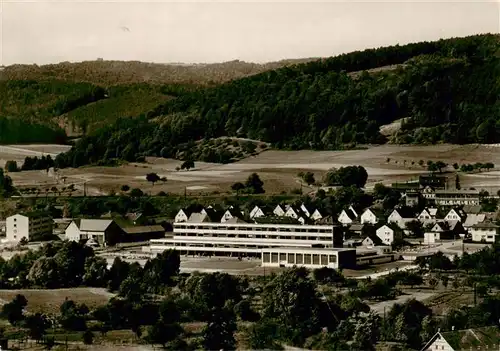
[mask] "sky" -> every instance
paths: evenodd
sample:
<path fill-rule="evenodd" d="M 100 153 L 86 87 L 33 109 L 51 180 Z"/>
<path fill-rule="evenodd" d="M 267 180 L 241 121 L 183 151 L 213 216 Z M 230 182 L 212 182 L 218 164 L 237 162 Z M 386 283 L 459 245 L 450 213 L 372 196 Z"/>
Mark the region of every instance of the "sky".
<path fill-rule="evenodd" d="M 169 2 L 163 1 L 91 0 L 0 0 L 0 65 L 23 63 L 45 64 L 66 61 L 94 60 L 100 58 L 107 60 L 134 60 L 164 63 L 174 62 L 205 63 L 239 60 L 258 62 L 275 61 L 288 58 L 327 57 L 355 50 L 396 44 L 500 31 L 500 0 L 442 1 L 350 1 L 330 0 L 321 2 L 275 1 L 195 1 Z"/>

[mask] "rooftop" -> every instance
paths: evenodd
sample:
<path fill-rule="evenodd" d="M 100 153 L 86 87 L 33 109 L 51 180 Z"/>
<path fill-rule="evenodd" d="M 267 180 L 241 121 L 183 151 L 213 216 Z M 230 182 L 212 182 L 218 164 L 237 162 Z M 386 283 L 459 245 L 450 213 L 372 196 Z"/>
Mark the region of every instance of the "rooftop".
<path fill-rule="evenodd" d="M 485 349 L 496 349 L 500 344 L 500 329 L 496 326 L 491 326 L 489 327 L 443 332 L 437 333 L 424 348 L 425 349 L 436 339 L 441 337 L 445 339 L 448 344 L 455 350 Z"/>
<path fill-rule="evenodd" d="M 113 222 L 113 220 L 103 219 L 76 219 L 74 221 L 81 231 L 86 231 L 101 232 L 106 230 Z"/>
<path fill-rule="evenodd" d="M 122 229 L 128 234 L 148 233 L 165 232 L 165 229 L 160 225 L 154 225 L 150 226 L 142 226 L 128 227 Z"/>

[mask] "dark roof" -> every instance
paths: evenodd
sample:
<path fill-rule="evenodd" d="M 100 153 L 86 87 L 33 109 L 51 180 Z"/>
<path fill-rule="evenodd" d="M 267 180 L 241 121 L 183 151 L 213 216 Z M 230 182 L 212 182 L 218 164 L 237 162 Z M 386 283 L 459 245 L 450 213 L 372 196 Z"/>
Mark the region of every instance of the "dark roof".
<path fill-rule="evenodd" d="M 490 222 L 484 221 L 486 222 L 478 223 L 472 226 L 472 228 L 500 228 L 499 226 L 491 222 Z"/>
<path fill-rule="evenodd" d="M 264 217 L 260 217 L 254 218 L 255 223 L 260 224 L 300 224 L 300 223 L 297 219 L 289 217 L 281 216 L 268 216 Z"/>
<path fill-rule="evenodd" d="M 349 230 L 354 231 L 360 231 L 364 228 L 364 224 L 354 223 L 349 226 Z"/>
<path fill-rule="evenodd" d="M 223 215 L 223 213 L 221 213 L 212 208 L 206 208 L 204 209 L 208 216 L 211 220 L 217 222 L 221 220 Z"/>
<path fill-rule="evenodd" d="M 463 207 L 463 211 L 467 214 L 477 214 L 481 213 L 481 206 L 479 205 L 467 205 Z"/>
<path fill-rule="evenodd" d="M 138 212 L 140 213 L 128 213 L 124 216 L 128 219 L 132 221 L 136 221 L 138 219 L 142 216 L 142 213 Z"/>
<path fill-rule="evenodd" d="M 124 232 L 128 234 L 150 233 L 163 232 L 165 232 L 165 229 L 160 225 L 153 225 L 151 226 L 141 226 L 129 227 L 123 228 Z"/>
<path fill-rule="evenodd" d="M 350 219 L 353 220 L 357 218 L 356 214 L 349 208 L 344 209 L 345 212 Z"/>
<path fill-rule="evenodd" d="M 47 217 L 51 217 L 49 213 L 44 211 L 30 211 L 26 212 L 18 213 L 29 218 L 36 218 Z"/>
<path fill-rule="evenodd" d="M 381 239 L 376 235 L 372 235 L 374 234 L 366 236 L 363 240 L 367 239 L 365 238 L 370 238 L 374 244 L 375 246 L 382 245 L 383 245 L 383 243 Z"/>
<path fill-rule="evenodd" d="M 439 332 L 435 334 L 422 350 L 426 349 L 437 339 L 441 337 L 445 339 L 448 344 L 455 350 L 488 349 L 498 348 L 500 344 L 500 329 L 496 326 L 489 326 L 489 327 L 443 332 Z"/>
<path fill-rule="evenodd" d="M 415 217 L 415 213 L 414 212 L 411 208 L 407 207 L 399 207 L 401 208 L 397 208 L 393 209 L 395 210 L 399 213 L 402 218 L 413 218 Z"/>

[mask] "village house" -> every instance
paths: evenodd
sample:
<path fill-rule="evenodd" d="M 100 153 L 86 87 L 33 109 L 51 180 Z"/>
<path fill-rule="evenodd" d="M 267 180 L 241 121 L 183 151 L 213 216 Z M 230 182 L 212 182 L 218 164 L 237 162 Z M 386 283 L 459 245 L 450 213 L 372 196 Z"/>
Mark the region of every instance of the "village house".
<path fill-rule="evenodd" d="M 254 208 L 250 211 L 249 216 L 250 219 L 258 218 L 259 217 L 263 217 L 268 215 L 267 213 L 268 211 L 264 207 L 254 206 Z"/>
<path fill-rule="evenodd" d="M 307 222 L 308 216 L 305 214 L 299 209 L 292 206 L 289 206 L 285 213 L 285 217 L 288 217 L 296 219 L 301 223 L 303 224 Z"/>
<path fill-rule="evenodd" d="M 500 329 L 496 326 L 486 327 L 462 330 L 455 330 L 444 332 L 438 331 L 425 345 L 420 351 L 448 351 L 471 350 L 496 350 L 500 349 Z"/>
<path fill-rule="evenodd" d="M 124 233 L 122 228 L 112 220 L 98 219 L 74 219 L 65 230 L 65 235 L 66 239 L 72 241 L 93 240 L 100 246 L 114 245 L 115 244 L 122 241 Z"/>
<path fill-rule="evenodd" d="M 276 216 L 284 216 L 286 211 L 286 209 L 285 209 L 279 204 L 278 204 L 273 211 L 273 214 Z"/>
<path fill-rule="evenodd" d="M 426 224 L 435 222 L 437 218 L 437 208 L 424 208 L 420 214 L 418 214 L 417 218 L 421 223 Z"/>
<path fill-rule="evenodd" d="M 431 203 L 437 206 L 451 206 L 474 205 L 479 205 L 480 203 L 479 191 L 475 190 L 458 190 L 454 189 L 446 190 L 435 190 L 430 187 L 426 187 L 422 193 L 423 197 L 426 199 L 428 203 Z"/>
<path fill-rule="evenodd" d="M 397 239 L 401 239 L 402 238 L 402 234 L 400 230 L 396 230 L 388 225 L 383 225 L 376 230 L 376 236 L 382 241 L 383 245 L 392 245 Z"/>
<path fill-rule="evenodd" d="M 338 222 L 342 224 L 343 225 L 348 225 L 352 223 L 357 220 L 358 216 L 355 210 L 351 206 L 347 209 L 342 210 L 342 211 L 338 217 Z"/>
<path fill-rule="evenodd" d="M 453 209 L 453 207 L 446 215 L 444 218 L 444 220 L 449 221 L 455 221 L 464 222 L 467 216 L 463 210 L 457 208 Z"/>
<path fill-rule="evenodd" d="M 497 239 L 499 232 L 499 226 L 489 221 L 484 222 L 475 224 L 470 228 L 470 232 L 472 239 L 472 241 L 477 242 L 481 242 L 494 243 Z"/>
<path fill-rule="evenodd" d="M 407 208 L 395 208 L 391 213 L 388 218 L 387 222 L 396 224 L 399 228 L 404 229 L 405 229 L 407 223 L 415 220 L 414 214 Z"/>
<path fill-rule="evenodd" d="M 139 226 L 129 227 L 123 228 L 124 233 L 123 237 L 121 241 L 124 242 L 136 242 L 147 241 L 153 239 L 157 239 L 165 237 L 165 228 L 160 225 L 151 225 L 149 226 Z"/>
<path fill-rule="evenodd" d="M 361 214 L 360 218 L 360 222 L 363 224 L 374 224 L 378 223 L 380 214 L 379 211 L 372 209 L 368 208 Z"/>
<path fill-rule="evenodd" d="M 29 241 L 32 240 L 38 240 L 43 237 L 48 235 L 52 235 L 53 231 L 53 221 L 49 214 L 39 211 L 41 212 L 29 212 L 16 214 L 6 218 L 6 240 L 10 242 L 20 242 L 23 238 Z"/>
<path fill-rule="evenodd" d="M 221 218 L 221 223 L 224 223 L 229 220 L 235 218 L 239 218 L 243 217 L 243 214 L 237 210 L 233 208 L 228 208 L 224 213 Z"/>
<path fill-rule="evenodd" d="M 178 223 L 179 222 L 186 222 L 191 214 L 191 212 L 186 209 L 180 209 L 176 215 L 174 219 L 174 222 Z"/>
<path fill-rule="evenodd" d="M 384 245 L 384 244 L 380 238 L 376 235 L 368 235 L 362 240 L 361 245 L 361 246 L 366 247 L 371 247 L 380 246 Z"/>

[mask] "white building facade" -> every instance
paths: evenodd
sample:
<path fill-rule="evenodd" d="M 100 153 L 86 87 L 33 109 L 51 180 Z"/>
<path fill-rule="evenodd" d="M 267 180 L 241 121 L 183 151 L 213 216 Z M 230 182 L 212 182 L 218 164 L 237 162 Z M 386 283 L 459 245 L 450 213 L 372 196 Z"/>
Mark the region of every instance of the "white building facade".
<path fill-rule="evenodd" d="M 24 237 L 27 241 L 32 240 L 38 236 L 52 234 L 53 226 L 53 221 L 51 217 L 43 213 L 28 213 L 24 214 L 18 214 L 11 216 L 6 219 L 6 240 L 12 242 L 20 242 Z"/>

